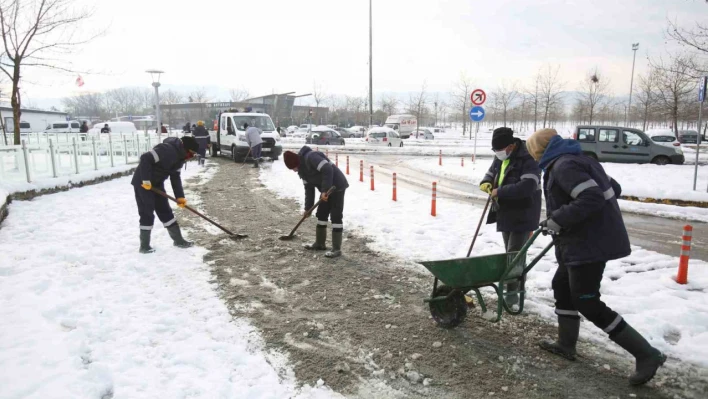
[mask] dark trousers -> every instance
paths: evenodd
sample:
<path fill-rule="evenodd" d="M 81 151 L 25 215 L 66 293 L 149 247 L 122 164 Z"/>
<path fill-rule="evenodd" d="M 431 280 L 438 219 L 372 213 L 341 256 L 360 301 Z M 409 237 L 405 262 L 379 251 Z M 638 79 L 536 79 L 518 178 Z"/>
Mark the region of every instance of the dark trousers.
<path fill-rule="evenodd" d="M 140 230 L 152 230 L 154 222 L 154 215 L 156 214 L 166 228 L 177 222 L 167 199 L 151 191 L 146 190 L 140 186 L 134 187 L 135 196 L 140 218 Z M 164 192 L 164 187 L 156 187 Z"/>
<path fill-rule="evenodd" d="M 506 252 L 515 252 L 520 250 L 526 242 L 530 236 L 530 232 L 502 232 L 502 234 L 506 250 Z M 507 284 L 507 291 L 516 291 L 519 287 L 519 282 L 512 282 Z M 519 268 L 523 267 L 520 264 L 518 267 Z"/>
<path fill-rule="evenodd" d="M 327 228 L 328 219 L 331 219 L 332 223 L 332 230 L 335 232 L 343 232 L 343 211 L 345 191 L 341 191 L 339 192 L 333 192 L 329 197 L 327 202 L 321 202 L 317 210 L 316 215 L 318 221 L 317 228 Z"/>
<path fill-rule="evenodd" d="M 552 286 L 556 303 L 556 314 L 562 317 L 579 318 L 579 313 L 608 334 L 612 335 L 620 332 L 626 324 L 621 316 L 608 307 L 601 299 L 600 290 L 601 282 L 605 267 L 605 262 L 590 263 L 571 267 L 566 267 L 558 256 L 559 252 L 556 247 L 556 254 L 559 265 L 552 281 Z"/>
<path fill-rule="evenodd" d="M 253 159 L 257 159 L 261 158 L 262 147 L 262 143 L 256 145 L 251 148 L 251 155 Z"/>

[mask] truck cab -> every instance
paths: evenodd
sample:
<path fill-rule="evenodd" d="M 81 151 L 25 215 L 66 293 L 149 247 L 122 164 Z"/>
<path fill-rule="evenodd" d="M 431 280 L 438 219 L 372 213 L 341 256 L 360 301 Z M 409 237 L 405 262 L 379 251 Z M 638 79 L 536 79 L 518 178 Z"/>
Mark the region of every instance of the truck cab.
<path fill-rule="evenodd" d="M 392 129 L 396 131 L 402 139 L 408 138 L 416 131 L 417 127 L 417 120 L 414 115 L 406 114 L 400 115 L 392 115 L 388 117 L 384 125 L 384 126 Z"/>
<path fill-rule="evenodd" d="M 250 153 L 250 148 L 246 141 L 244 123 L 257 128 L 261 131 L 262 147 L 262 156 L 277 160 L 282 153 L 282 146 L 280 142 L 280 137 L 269 115 L 260 113 L 255 113 L 235 112 L 227 111 L 219 114 L 217 130 L 209 132 L 212 145 L 211 148 L 211 155 L 216 157 L 219 153 L 227 155 L 236 162 L 244 162 Z"/>

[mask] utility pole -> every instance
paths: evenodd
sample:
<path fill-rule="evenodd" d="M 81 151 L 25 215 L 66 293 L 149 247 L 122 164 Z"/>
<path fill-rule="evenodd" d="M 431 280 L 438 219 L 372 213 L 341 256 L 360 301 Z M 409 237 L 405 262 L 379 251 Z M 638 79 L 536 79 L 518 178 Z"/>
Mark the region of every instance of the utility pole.
<path fill-rule="evenodd" d="M 632 49 L 634 53 L 630 87 L 629 102 L 628 108 L 625 115 L 625 127 L 628 127 L 628 120 L 631 124 L 631 107 L 633 87 L 633 80 L 636 58 L 636 52 L 639 47 L 639 43 L 632 43 Z"/>
<path fill-rule="evenodd" d="M 161 126 L 160 103 L 159 95 L 160 79 L 160 75 L 165 71 L 157 70 L 148 70 L 147 73 L 150 73 L 153 81 L 152 85 L 155 89 L 156 114 L 157 132 L 159 139 L 161 134 Z M 147 132 L 147 123 L 146 125 L 146 134 Z"/>
<path fill-rule="evenodd" d="M 369 129 L 373 124 L 373 83 L 372 52 L 373 35 L 372 32 L 372 0 L 369 0 L 369 63 Z"/>

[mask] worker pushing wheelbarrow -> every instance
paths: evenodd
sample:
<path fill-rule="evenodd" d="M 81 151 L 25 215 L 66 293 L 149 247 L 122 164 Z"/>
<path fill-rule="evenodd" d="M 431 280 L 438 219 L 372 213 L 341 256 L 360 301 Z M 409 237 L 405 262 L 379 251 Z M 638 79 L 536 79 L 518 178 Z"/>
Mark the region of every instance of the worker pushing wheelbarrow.
<path fill-rule="evenodd" d="M 517 315 L 523 312 L 525 293 L 525 276 L 552 247 L 554 243 L 549 243 L 527 266 L 526 261 L 528 249 L 541 233 L 541 229 L 537 229 L 532 235 L 520 251 L 472 257 L 435 261 L 420 262 L 435 276 L 431 298 L 423 300 L 429 304 L 432 317 L 439 326 L 446 328 L 454 328 L 464 320 L 468 307 L 464 296 L 473 290 L 484 314 L 487 310 L 486 304 L 480 292 L 480 288 L 491 287 L 495 290 L 498 298 L 497 303 L 496 318 L 491 322 L 498 322 L 501 318 L 503 310 L 512 315 Z M 519 294 L 518 308 L 510 307 L 503 298 L 510 294 Z M 518 289 L 514 291 L 508 291 L 507 287 L 509 282 L 518 282 Z"/>

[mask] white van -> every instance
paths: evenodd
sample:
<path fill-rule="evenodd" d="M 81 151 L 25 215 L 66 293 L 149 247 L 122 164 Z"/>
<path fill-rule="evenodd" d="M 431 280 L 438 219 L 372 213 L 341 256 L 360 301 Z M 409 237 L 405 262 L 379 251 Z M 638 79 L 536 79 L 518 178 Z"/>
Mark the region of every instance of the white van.
<path fill-rule="evenodd" d="M 244 162 L 250 154 L 250 148 L 246 141 L 244 123 L 257 128 L 261 131 L 261 138 L 263 142 L 262 149 L 262 153 L 263 157 L 268 157 L 275 161 L 278 160 L 283 151 L 280 141 L 281 139 L 269 115 L 261 113 L 246 113 L 225 111 L 219 115 L 219 122 L 218 131 L 209 131 L 211 146 L 211 155 L 215 156 L 219 153 L 224 154 L 228 154 L 230 158 L 236 162 Z"/>
<path fill-rule="evenodd" d="M 384 126 L 392 129 L 398 133 L 401 138 L 409 138 L 412 133 L 417 129 L 417 119 L 414 115 L 406 114 L 402 114 L 400 115 L 392 115 L 387 118 Z"/>
<path fill-rule="evenodd" d="M 61 121 L 51 122 L 47 127 L 45 131 L 47 133 L 78 133 L 80 130 L 81 122 L 73 120 L 75 121 Z"/>

